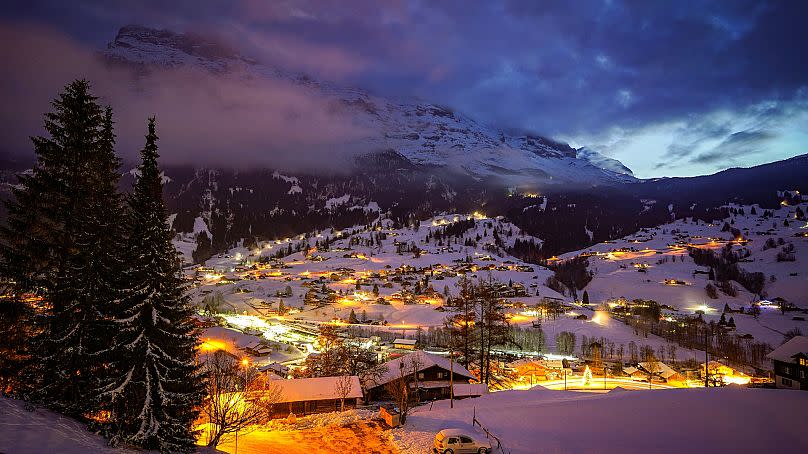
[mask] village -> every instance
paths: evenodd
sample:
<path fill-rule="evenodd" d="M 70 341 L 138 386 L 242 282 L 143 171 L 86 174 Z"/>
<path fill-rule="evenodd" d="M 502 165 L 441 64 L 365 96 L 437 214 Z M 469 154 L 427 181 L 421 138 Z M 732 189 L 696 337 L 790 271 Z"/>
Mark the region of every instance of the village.
<path fill-rule="evenodd" d="M 744 208 L 732 207 L 731 229 L 698 221 L 680 221 L 548 260 L 545 266 L 525 263 L 507 253 L 517 239 L 540 244 L 542 240 L 525 235 L 503 218 L 490 219 L 481 214 L 443 216 L 396 228 L 392 221 L 381 218 L 372 225 L 339 231 L 329 230 L 232 250 L 186 271 L 202 329 L 201 357 L 225 353 L 245 369 L 245 387 L 260 375 L 264 388 L 273 389 L 272 417 L 284 421 L 349 409 L 361 420 L 385 420 L 379 427 L 395 428 L 405 422 L 408 411 L 437 401 L 473 398 L 509 390 L 540 389 L 605 393 L 618 389 L 635 391 L 728 386 L 806 387 L 800 373 L 775 349 L 790 329 L 797 353 L 808 351 L 799 329 L 807 311 L 799 293 L 806 283 L 792 262 L 770 280 L 779 295 L 767 300 L 736 284 L 718 298 L 709 297 L 714 269 L 693 264 L 694 251 L 747 251 L 754 245 L 768 250 L 758 236 L 779 237 L 804 244 L 805 220 L 796 220 L 793 207 L 784 206 L 765 217 L 771 227 L 758 233 L 748 223 L 761 220 L 740 214 Z M 476 344 L 487 331 L 474 325 L 484 304 L 472 308 L 471 318 L 458 317 L 465 286 L 475 281 L 495 305 L 508 341 L 484 343 L 489 356 L 478 362 L 479 348 L 463 348 L 460 335 Z M 564 271 L 553 265 L 586 259 L 590 281 L 585 289 L 565 286 Z M 236 449 L 230 436 L 219 449 Z M 796 287 L 781 284 L 796 276 Z M 782 220 L 791 218 L 793 224 L 784 228 Z"/>

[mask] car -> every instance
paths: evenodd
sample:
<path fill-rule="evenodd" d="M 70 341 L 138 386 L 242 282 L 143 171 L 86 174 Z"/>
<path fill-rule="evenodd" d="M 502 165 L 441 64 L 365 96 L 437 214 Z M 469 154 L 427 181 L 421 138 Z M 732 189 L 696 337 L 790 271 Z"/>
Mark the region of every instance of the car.
<path fill-rule="evenodd" d="M 472 434 L 472 432 L 459 429 L 443 429 L 436 434 L 434 441 L 434 445 L 432 452 L 438 454 L 464 454 L 468 453 L 481 454 L 487 454 L 491 453 L 491 444 L 486 440 Z"/>

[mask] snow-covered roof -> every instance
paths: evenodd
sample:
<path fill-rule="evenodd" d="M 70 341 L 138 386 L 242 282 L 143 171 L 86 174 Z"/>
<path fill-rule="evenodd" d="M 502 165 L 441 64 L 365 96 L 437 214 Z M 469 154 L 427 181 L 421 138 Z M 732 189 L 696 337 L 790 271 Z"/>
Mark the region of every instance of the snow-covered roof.
<path fill-rule="evenodd" d="M 563 369 L 563 360 L 554 360 L 539 358 L 532 358 L 528 357 L 526 358 L 522 358 L 511 362 L 506 365 L 509 367 L 516 368 L 526 366 L 533 365 L 551 369 Z"/>
<path fill-rule="evenodd" d="M 654 374 L 666 379 L 667 379 L 674 375 L 679 374 L 667 365 L 661 362 L 655 362 L 653 366 L 647 362 L 642 362 L 637 365 L 641 368 L 646 371 L 650 371 L 653 369 Z"/>
<path fill-rule="evenodd" d="M 470 384 L 463 383 L 459 384 L 454 384 L 453 387 L 454 392 L 453 393 L 455 397 L 481 396 L 489 392 L 488 386 L 484 383 L 474 384 Z"/>
<path fill-rule="evenodd" d="M 393 344 L 411 345 L 415 345 L 417 341 L 416 339 L 408 339 L 398 338 L 393 341 Z"/>
<path fill-rule="evenodd" d="M 768 354 L 767 358 L 783 362 L 795 362 L 793 356 L 799 353 L 802 353 L 808 355 L 808 336 L 796 336 L 791 339 L 779 347 Z"/>
<path fill-rule="evenodd" d="M 258 369 L 259 371 L 264 372 L 271 370 L 276 372 L 285 374 L 289 372 L 290 368 L 281 364 L 277 362 L 272 362 L 272 363 L 259 366 Z"/>
<path fill-rule="evenodd" d="M 280 387 L 280 398 L 279 403 L 334 399 L 339 399 L 342 397 L 337 389 L 338 382 L 342 377 L 318 377 L 316 378 L 308 378 L 272 381 L 273 385 Z M 351 389 L 345 398 L 362 398 L 362 392 L 359 377 L 350 375 Z"/>
<path fill-rule="evenodd" d="M 509 367 L 515 368 L 525 366 L 532 364 L 541 365 L 538 361 L 537 359 L 531 358 L 527 357 L 529 358 L 521 358 L 517 360 L 511 362 L 506 365 Z"/>
<path fill-rule="evenodd" d="M 383 364 L 386 368 L 380 378 L 367 385 L 374 387 L 386 384 L 400 377 L 400 370 L 402 363 L 405 370 L 406 375 L 413 373 L 413 364 L 417 365 L 417 371 L 422 371 L 434 366 L 447 370 L 452 370 L 455 376 L 463 377 L 474 380 L 474 376 L 464 367 L 456 362 L 451 366 L 449 359 L 433 354 L 418 350 L 387 362 Z"/>

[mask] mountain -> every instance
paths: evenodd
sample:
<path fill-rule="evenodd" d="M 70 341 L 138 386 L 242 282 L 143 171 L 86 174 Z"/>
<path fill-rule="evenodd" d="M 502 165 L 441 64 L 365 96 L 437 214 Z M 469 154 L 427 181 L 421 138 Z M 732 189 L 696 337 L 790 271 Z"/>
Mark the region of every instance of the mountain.
<path fill-rule="evenodd" d="M 607 157 L 598 152 L 585 147 L 581 147 L 576 150 L 577 156 L 579 159 L 583 159 L 589 162 L 593 165 L 602 169 L 611 171 L 615 173 L 633 176 L 633 172 L 621 162 L 619 160 Z"/>
<path fill-rule="evenodd" d="M 749 204 L 755 203 L 765 198 L 774 198 L 777 191 L 796 189 L 805 192 L 808 181 L 808 153 L 787 159 L 747 168 L 731 168 L 709 175 L 690 177 L 671 177 L 646 180 L 631 189 L 646 198 L 665 198 L 685 202 L 697 202 L 708 205 L 730 202 Z"/>
<path fill-rule="evenodd" d="M 535 134 L 508 132 L 478 123 L 470 117 L 446 107 L 413 99 L 394 100 L 372 95 L 362 90 L 314 80 L 304 75 L 288 73 L 260 64 L 217 42 L 199 35 L 183 34 L 131 25 L 122 28 L 114 39 L 101 54 L 111 62 L 130 65 L 142 71 L 164 67 L 173 68 L 185 66 L 204 69 L 213 73 L 235 74 L 248 79 L 257 78 L 290 82 L 316 94 L 325 95 L 338 100 L 340 111 L 363 129 L 371 132 L 371 136 L 356 145 L 369 150 L 393 150 L 415 166 L 435 167 L 471 176 L 477 180 L 494 176 L 509 184 L 534 183 L 567 183 L 596 185 L 622 183 L 635 181 L 631 171 L 617 161 L 606 158 L 577 157 L 578 151 L 568 145 Z"/>

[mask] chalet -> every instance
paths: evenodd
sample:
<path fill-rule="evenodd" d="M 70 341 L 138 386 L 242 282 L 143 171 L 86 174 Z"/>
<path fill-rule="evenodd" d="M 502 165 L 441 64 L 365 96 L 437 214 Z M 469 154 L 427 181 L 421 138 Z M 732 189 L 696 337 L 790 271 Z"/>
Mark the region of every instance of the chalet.
<path fill-rule="evenodd" d="M 564 368 L 563 361 L 559 360 L 551 360 L 532 358 L 524 358 L 511 362 L 507 366 L 518 377 L 525 380 L 529 379 L 532 382 L 537 380 L 540 381 L 557 379 L 564 376 Z M 567 368 L 567 373 L 571 374 L 571 370 Z"/>
<path fill-rule="evenodd" d="M 661 381 L 668 384 L 682 386 L 684 386 L 688 383 L 686 377 L 682 375 L 667 365 L 661 362 L 642 362 L 637 365 L 638 371 L 631 375 L 632 379 L 643 379 L 647 380 L 650 372 L 653 377 L 652 381 Z"/>
<path fill-rule="evenodd" d="M 393 341 L 393 347 L 397 349 L 415 350 L 417 342 L 417 339 L 408 339 L 398 338 Z"/>
<path fill-rule="evenodd" d="M 780 388 L 808 390 L 808 336 L 796 336 L 791 339 L 779 347 L 768 354 L 767 357 L 773 361 L 776 387 Z"/>
<path fill-rule="evenodd" d="M 250 354 L 250 355 L 259 357 L 271 355 L 273 351 L 271 347 L 261 342 L 253 341 L 243 347 L 244 351 Z"/>
<path fill-rule="evenodd" d="M 362 391 L 359 377 L 355 376 L 347 377 L 325 377 L 279 380 L 273 380 L 271 385 L 279 387 L 279 397 L 272 410 L 272 417 L 285 417 L 290 414 L 301 415 L 338 411 L 341 407 L 341 401 L 344 396 L 344 408 L 354 408 L 362 398 Z"/>
<path fill-rule="evenodd" d="M 457 363 L 451 364 L 448 358 L 421 351 L 415 351 L 406 355 L 387 362 L 382 365 L 382 374 L 371 381 L 365 381 L 366 396 L 371 400 L 379 400 L 388 399 L 390 396 L 386 388 L 388 384 L 401 380 L 406 382 L 412 396 L 417 388 L 420 400 L 446 399 L 450 397 L 450 376 L 452 371 L 454 384 L 467 384 L 475 378 L 466 368 Z"/>
<path fill-rule="evenodd" d="M 268 374 L 272 374 L 277 377 L 286 378 L 290 373 L 290 368 L 277 362 L 272 362 L 272 363 L 259 366 L 257 368 L 259 371 Z"/>

